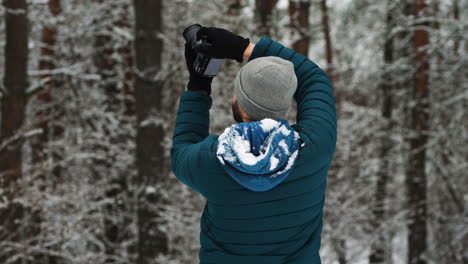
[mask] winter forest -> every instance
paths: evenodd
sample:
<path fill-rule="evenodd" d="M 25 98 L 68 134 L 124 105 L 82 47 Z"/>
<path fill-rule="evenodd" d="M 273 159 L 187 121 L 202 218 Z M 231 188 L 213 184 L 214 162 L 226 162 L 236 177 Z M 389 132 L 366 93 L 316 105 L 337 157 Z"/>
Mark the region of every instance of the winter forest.
<path fill-rule="evenodd" d="M 377 263 L 442 264 L 468 263 L 467 191 L 468 181 L 468 109 L 466 28 L 468 1 L 460 0 L 195 0 L 4 0 L 0 10 L 0 106 L 0 264 L 160 263 L 177 264 L 198 263 L 200 217 L 205 201 L 203 197 L 177 180 L 171 171 L 169 153 L 180 94 L 187 89 L 188 73 L 185 66 L 183 29 L 192 23 L 225 28 L 255 42 L 262 36 L 267 36 L 307 56 L 327 72 L 333 83 L 338 116 L 338 142 L 328 177 L 320 256 L 325 264 Z M 227 60 L 213 82 L 210 134 L 219 134 L 234 122 L 231 110 L 233 80 L 242 64 Z M 288 115 L 288 121 L 295 124 L 296 108 L 294 104 Z"/>

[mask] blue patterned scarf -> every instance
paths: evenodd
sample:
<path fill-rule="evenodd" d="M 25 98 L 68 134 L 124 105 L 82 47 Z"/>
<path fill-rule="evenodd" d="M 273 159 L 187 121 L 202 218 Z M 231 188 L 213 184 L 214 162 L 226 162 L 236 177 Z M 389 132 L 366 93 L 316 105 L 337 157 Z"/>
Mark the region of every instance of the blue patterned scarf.
<path fill-rule="evenodd" d="M 284 180 L 289 174 L 296 160 L 300 146 L 300 138 L 298 133 L 289 125 L 287 120 L 275 120 L 267 118 L 260 121 L 246 122 L 235 124 L 227 128 L 218 138 L 217 157 L 225 170 L 233 179 L 243 186 L 253 191 L 266 191 L 273 188 Z"/>

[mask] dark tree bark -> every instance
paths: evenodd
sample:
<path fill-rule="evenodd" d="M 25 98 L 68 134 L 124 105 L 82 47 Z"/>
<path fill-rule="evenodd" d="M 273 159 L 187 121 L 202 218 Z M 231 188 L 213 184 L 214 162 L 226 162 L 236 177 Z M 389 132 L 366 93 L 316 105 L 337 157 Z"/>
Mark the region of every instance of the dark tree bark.
<path fill-rule="evenodd" d="M 335 78 L 335 74 L 333 64 L 333 57 L 332 44 L 330 36 L 329 18 L 328 14 L 327 1 L 325 0 L 321 0 L 320 5 L 321 5 L 322 21 L 322 26 L 325 43 L 325 52 L 327 64 L 327 66 L 326 70 L 332 82 L 333 82 Z"/>
<path fill-rule="evenodd" d="M 327 0 L 321 0 L 320 3 L 322 18 L 322 27 L 323 35 L 325 42 L 325 53 L 327 65 L 326 67 L 326 71 L 333 84 L 338 77 L 334 67 L 333 60 L 333 47 L 330 35 L 329 17 L 328 13 Z M 340 89 L 336 89 L 335 94 L 335 99 L 337 107 L 338 116 L 341 111 L 341 104 L 343 93 Z M 358 98 L 355 94 L 351 98 Z M 352 100 L 355 101 L 357 100 Z"/>
<path fill-rule="evenodd" d="M 334 240 L 333 239 L 332 244 L 333 248 L 335 251 L 337 255 L 338 261 L 339 264 L 345 264 L 347 263 L 346 254 L 346 241 L 342 238 L 338 238 Z"/>
<path fill-rule="evenodd" d="M 158 228 L 161 220 L 158 212 L 151 208 L 163 202 L 157 188 L 153 193 L 148 187 L 156 187 L 165 180 L 164 155 L 164 148 L 162 144 L 164 137 L 163 125 L 161 121 L 162 97 L 162 81 L 155 78 L 161 67 L 162 46 L 163 42 L 159 35 L 162 31 L 162 0 L 134 0 L 135 20 L 135 63 L 136 67 L 135 82 L 135 92 L 137 123 L 136 156 L 136 164 L 138 171 L 137 184 L 143 187 L 141 193 L 138 194 L 138 243 L 137 247 L 139 264 L 153 263 L 158 254 L 164 254 L 168 252 L 168 243 L 166 235 Z"/>
<path fill-rule="evenodd" d="M 460 19 L 460 15 L 459 0 L 453 0 L 453 16 L 456 21 L 459 21 Z M 460 45 L 460 41 L 461 37 L 458 33 L 454 40 L 454 51 L 455 55 L 458 55 L 459 51 L 458 52 Z"/>
<path fill-rule="evenodd" d="M 393 105 L 393 100 L 392 95 L 394 88 L 392 75 L 389 69 L 394 60 L 394 51 L 393 38 L 390 34 L 394 25 L 393 18 L 393 14 L 394 10 L 388 7 L 386 17 L 386 27 L 385 42 L 383 52 L 384 67 L 380 85 L 382 92 L 382 104 L 381 112 L 382 118 L 385 122 L 382 128 L 382 134 L 379 152 L 380 166 L 377 175 L 377 179 L 375 189 L 375 199 L 372 212 L 373 214 L 372 225 L 374 234 L 377 238 L 371 246 L 371 250 L 369 260 L 370 264 L 386 263 L 386 258 L 390 252 L 386 252 L 386 235 L 381 228 L 385 221 L 386 210 L 385 203 L 387 196 L 387 184 L 390 172 L 389 171 L 390 164 L 388 156 L 392 146 L 391 136 L 393 125 L 392 117 Z M 392 4 L 388 2 L 388 5 Z"/>
<path fill-rule="evenodd" d="M 298 2 L 296 1 L 290 0 L 288 9 L 289 13 L 290 21 L 290 26 L 293 31 L 293 35 L 297 34 L 301 37 L 297 41 L 292 44 L 292 49 L 297 52 L 305 56 L 308 56 L 309 44 L 310 46 L 309 19 L 310 1 L 302 1 Z"/>
<path fill-rule="evenodd" d="M 225 0 L 225 4 L 228 6 L 227 15 L 233 16 L 237 16 L 240 15 L 240 12 L 243 6 L 243 1 L 241 0 Z"/>
<path fill-rule="evenodd" d="M 0 189 L 3 193 L 0 197 L 0 203 L 5 204 L 0 209 L 0 241 L 21 242 L 33 236 L 31 227 L 27 225 L 27 216 L 30 216 L 30 211 L 21 203 L 14 201 L 20 192 L 18 182 L 22 176 L 22 127 L 25 116 L 26 92 L 28 85 L 27 69 L 28 59 L 28 25 L 26 0 L 4 0 L 3 4 L 5 8 L 5 25 L 6 35 L 4 75 L 1 103 L 0 152 Z M 15 256 L 19 257 L 8 263 L 32 263 L 27 258 L 27 253 L 4 244 L 0 252 L 0 263 L 6 263 L 7 259 Z"/>
<path fill-rule="evenodd" d="M 2 189 L 6 192 L 6 196 L 9 200 L 14 197 L 16 180 L 22 177 L 22 166 L 21 140 L 13 140 L 14 136 L 19 136 L 20 130 L 24 120 L 26 99 L 25 93 L 28 85 L 27 72 L 28 50 L 28 25 L 25 0 L 5 0 L 4 4 L 6 11 L 5 17 L 6 33 L 4 85 L 4 91 L 2 91 L 1 132 L 0 137 L 2 145 L 9 141 L 13 141 L 0 152 L 0 169 L 2 180 L 0 181 Z"/>
<path fill-rule="evenodd" d="M 406 180 L 408 200 L 408 243 L 409 247 L 408 260 L 408 264 L 423 264 L 427 263 L 425 256 L 427 248 L 427 195 L 426 156 L 427 132 L 429 128 L 429 118 L 428 114 L 429 106 L 428 102 L 429 84 L 429 77 L 428 75 L 429 65 L 427 53 L 425 46 L 429 44 L 429 34 L 424 26 L 430 28 L 429 22 L 420 22 L 414 33 L 413 44 L 416 56 L 414 61 L 416 68 L 414 79 L 413 99 L 415 103 L 411 110 L 411 128 L 416 135 L 410 137 L 410 150 Z M 425 16 L 427 5 L 425 0 L 414 0 L 414 10 L 416 18 L 421 18 Z"/>
<path fill-rule="evenodd" d="M 259 34 L 260 36 L 264 36 L 271 37 L 272 35 L 272 15 L 276 5 L 276 0 L 256 0 L 256 4 L 255 13 L 256 23 L 258 26 Z"/>

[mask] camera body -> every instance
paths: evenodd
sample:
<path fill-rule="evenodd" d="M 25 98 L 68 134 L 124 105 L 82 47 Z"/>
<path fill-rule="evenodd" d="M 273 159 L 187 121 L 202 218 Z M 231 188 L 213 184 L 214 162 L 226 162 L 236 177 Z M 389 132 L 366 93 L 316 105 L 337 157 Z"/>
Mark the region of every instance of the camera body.
<path fill-rule="evenodd" d="M 225 60 L 223 59 L 213 58 L 199 52 L 197 52 L 197 55 L 194 61 L 194 65 L 193 66 L 195 73 L 201 76 L 206 77 L 212 77 L 216 76 Z M 203 43 L 209 43 L 206 36 L 202 36 L 200 40 L 196 41 L 196 34 L 201 27 L 202 26 L 198 24 L 194 24 L 189 26 L 184 30 L 183 35 L 186 41 L 193 50 L 196 45 Z"/>

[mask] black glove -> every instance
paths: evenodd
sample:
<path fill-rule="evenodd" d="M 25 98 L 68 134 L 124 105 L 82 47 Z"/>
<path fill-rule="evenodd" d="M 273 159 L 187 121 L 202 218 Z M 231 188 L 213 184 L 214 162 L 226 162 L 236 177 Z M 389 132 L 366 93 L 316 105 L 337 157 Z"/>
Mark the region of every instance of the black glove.
<path fill-rule="evenodd" d="M 189 72 L 190 76 L 188 85 L 187 86 L 188 90 L 197 91 L 201 90 L 205 90 L 209 96 L 211 93 L 211 83 L 213 79 L 213 77 L 205 77 L 201 76 L 196 73 L 195 72 L 193 68 L 193 64 L 196 57 L 196 53 L 186 42 L 185 47 L 185 55 L 187 68 Z"/>
<path fill-rule="evenodd" d="M 199 52 L 203 53 L 211 57 L 219 58 L 223 59 L 225 58 L 237 60 L 239 62 L 243 62 L 243 54 L 250 42 L 249 38 L 244 38 L 229 31 L 221 28 L 211 27 L 202 27 L 197 33 L 197 41 L 201 39 L 202 35 L 205 35 L 209 44 L 200 44 L 195 46 L 195 49 Z"/>

